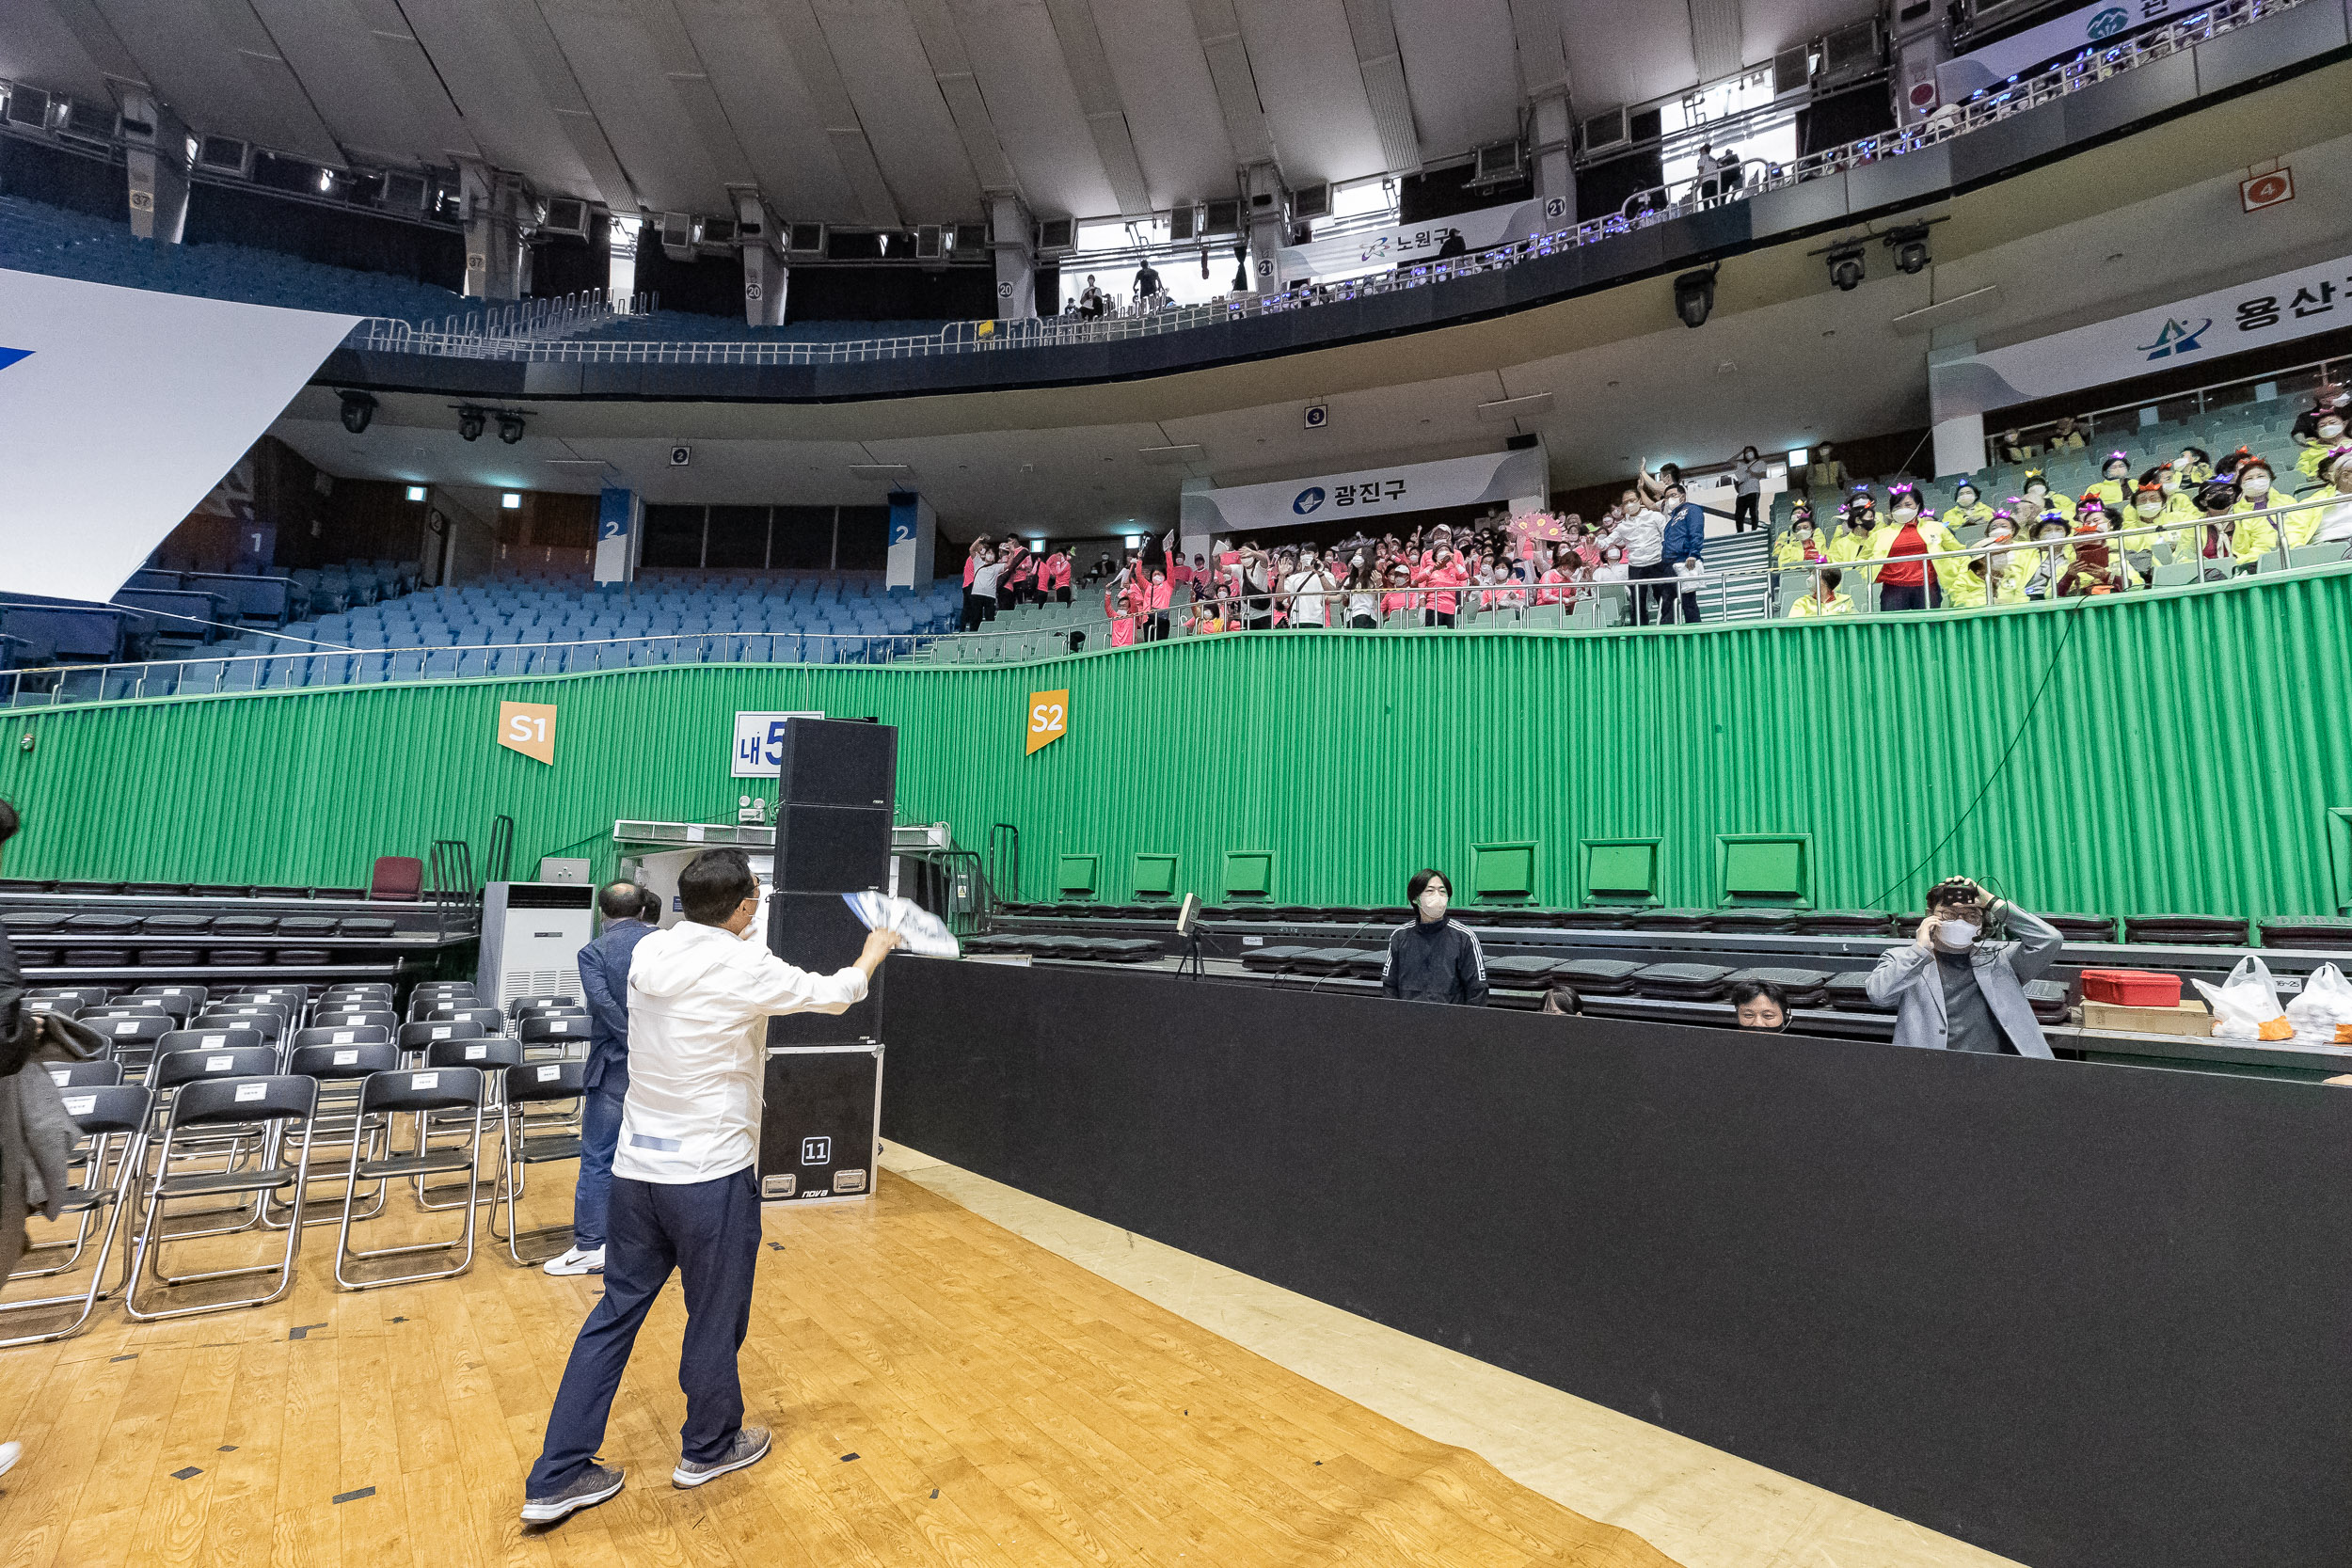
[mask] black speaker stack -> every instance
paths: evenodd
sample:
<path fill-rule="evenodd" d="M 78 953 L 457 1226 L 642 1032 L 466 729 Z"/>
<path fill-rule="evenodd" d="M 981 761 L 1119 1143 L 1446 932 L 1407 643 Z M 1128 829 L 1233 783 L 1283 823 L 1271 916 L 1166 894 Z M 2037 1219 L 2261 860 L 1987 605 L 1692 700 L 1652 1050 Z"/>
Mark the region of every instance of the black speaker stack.
<path fill-rule="evenodd" d="M 864 721 L 793 718 L 784 725 L 768 941 L 771 950 L 790 965 L 818 974 L 831 974 L 854 960 L 867 932 L 841 896 L 846 893 L 887 889 L 891 848 L 898 736 L 895 727 Z M 866 999 L 838 1016 L 804 1012 L 771 1020 L 768 1044 L 778 1047 L 880 1041 L 887 964 L 876 975 Z"/>

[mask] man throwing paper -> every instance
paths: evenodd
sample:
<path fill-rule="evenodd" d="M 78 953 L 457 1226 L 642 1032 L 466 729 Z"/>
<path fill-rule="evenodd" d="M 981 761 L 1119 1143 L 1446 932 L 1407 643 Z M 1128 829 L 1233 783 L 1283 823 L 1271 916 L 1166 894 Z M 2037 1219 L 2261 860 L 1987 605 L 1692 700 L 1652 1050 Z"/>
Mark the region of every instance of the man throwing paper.
<path fill-rule="evenodd" d="M 864 998 L 873 973 L 900 940 L 894 929 L 873 930 L 854 965 L 824 977 L 794 969 L 745 936 L 758 910 L 757 883 L 740 850 L 718 849 L 699 854 L 679 876 L 680 925 L 648 934 L 636 945 L 628 975 L 629 1080 L 612 1172 L 603 1278 L 605 1292 L 578 1335 L 550 1415 L 543 1450 L 527 1481 L 523 1521 L 548 1524 L 617 1495 L 624 1472 L 596 1463 L 612 1403 L 639 1328 L 674 1269 L 681 1274 L 688 1315 L 678 1376 L 689 1403 L 674 1485 L 687 1489 L 755 1463 L 770 1450 L 769 1430 L 746 1426 L 736 1358 L 746 1331 L 762 1221 L 755 1172 L 768 1017 L 799 1011 L 841 1012 Z"/>

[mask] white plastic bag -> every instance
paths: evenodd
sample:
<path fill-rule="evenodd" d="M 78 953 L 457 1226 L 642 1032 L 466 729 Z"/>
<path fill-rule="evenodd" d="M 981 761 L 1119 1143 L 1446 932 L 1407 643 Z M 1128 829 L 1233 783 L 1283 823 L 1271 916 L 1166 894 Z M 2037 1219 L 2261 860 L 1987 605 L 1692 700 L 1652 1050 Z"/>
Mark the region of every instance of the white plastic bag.
<path fill-rule="evenodd" d="M 2266 966 L 2259 957 L 2249 953 L 2241 958 L 2218 989 L 2201 980 L 2191 981 L 2206 1000 L 2216 1021 L 2212 1035 L 2222 1038 L 2285 1040 L 2295 1032 L 2279 1002 L 2275 983 Z"/>
<path fill-rule="evenodd" d="M 2352 1037 L 2341 1031 L 2352 1030 L 2352 984 L 2332 961 L 2323 965 L 2308 978 L 2301 993 L 2285 1007 L 2285 1015 L 2295 1027 L 2295 1038 L 2301 1043 L 2339 1044 Z"/>

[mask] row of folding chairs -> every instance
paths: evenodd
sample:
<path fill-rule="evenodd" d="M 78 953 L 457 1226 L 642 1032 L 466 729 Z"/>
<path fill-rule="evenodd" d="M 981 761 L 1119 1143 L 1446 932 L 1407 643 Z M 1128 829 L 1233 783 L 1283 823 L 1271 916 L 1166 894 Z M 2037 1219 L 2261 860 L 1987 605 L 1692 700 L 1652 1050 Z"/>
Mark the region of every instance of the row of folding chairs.
<path fill-rule="evenodd" d="M 315 1022 L 287 1034 L 262 1014 L 208 1021 L 201 1015 L 118 1058 L 48 1066 L 82 1140 L 63 1210 L 77 1225 L 73 1237 L 39 1247 L 10 1279 L 52 1277 L 72 1271 L 95 1247 L 83 1292 L 0 1303 L 0 1316 L 36 1310 L 72 1312 L 70 1321 L 45 1331 L 0 1340 L 1 1346 L 65 1338 L 82 1330 L 98 1303 L 119 1291 L 127 1316 L 151 1321 L 273 1303 L 290 1290 L 304 1228 L 337 1224 L 336 1283 L 353 1291 L 452 1276 L 472 1266 L 479 1208 L 492 1208 L 491 1230 L 518 1266 L 543 1259 L 524 1257 L 518 1210 L 528 1165 L 579 1158 L 578 1107 L 584 1067 L 566 1034 L 526 1029 L 493 1038 L 473 1020 L 421 1020 L 398 1026 Z M 393 1185 L 412 1183 L 420 1210 L 462 1210 L 456 1237 L 374 1248 L 354 1245 L 353 1227 L 383 1215 Z M 167 1256 L 199 1239 L 282 1227 L 286 1241 L 274 1262 L 174 1274 Z M 207 1281 L 260 1277 L 260 1291 L 183 1306 L 157 1300 Z M 485 1119 L 495 1122 L 499 1159 L 494 1178 L 480 1179 Z M 340 1183 L 340 1202 L 326 1213 L 310 1190 L 315 1181 Z M 445 1256 L 439 1266 L 386 1269 L 376 1260 Z M 314 1170 L 314 1151 L 344 1151 L 341 1170 Z M 428 1186 L 434 1177 L 462 1177 L 453 1200 Z M 532 1060 L 533 1033 L 560 1053 Z M 396 1117 L 413 1129 L 405 1148 L 396 1146 Z M 104 1284 L 110 1257 L 120 1272 L 113 1289 Z M 128 1081 L 134 1064 L 146 1082 Z"/>

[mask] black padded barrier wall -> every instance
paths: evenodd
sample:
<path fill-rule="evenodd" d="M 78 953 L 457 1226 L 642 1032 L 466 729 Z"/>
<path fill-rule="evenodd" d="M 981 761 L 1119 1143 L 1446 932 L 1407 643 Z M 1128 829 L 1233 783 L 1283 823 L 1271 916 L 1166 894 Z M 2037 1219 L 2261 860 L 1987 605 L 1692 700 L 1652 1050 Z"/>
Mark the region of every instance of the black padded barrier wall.
<path fill-rule="evenodd" d="M 932 960 L 895 956 L 884 1138 L 1629 1414 L 2041 1568 L 2311 1568 L 2352 1560 L 2352 1089 L 2171 1071 L 1905 1050 L 1892 1046 L 1407 1004 L 1129 974 Z"/>

